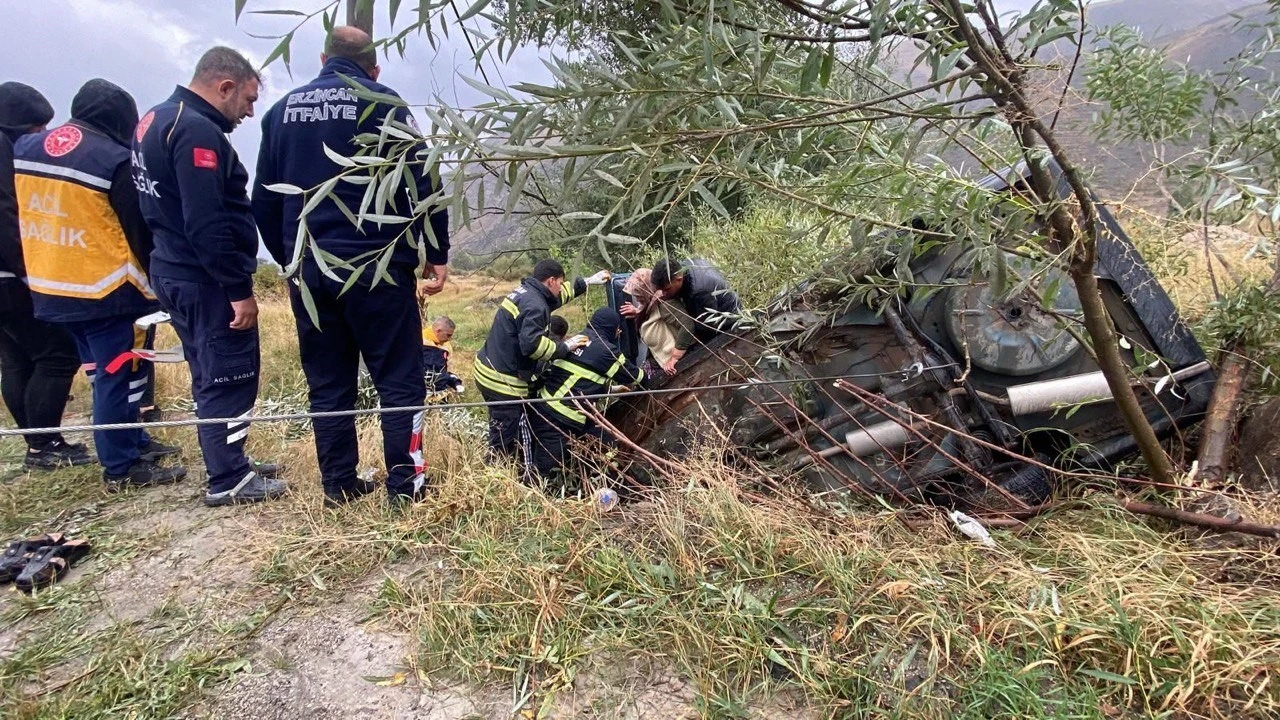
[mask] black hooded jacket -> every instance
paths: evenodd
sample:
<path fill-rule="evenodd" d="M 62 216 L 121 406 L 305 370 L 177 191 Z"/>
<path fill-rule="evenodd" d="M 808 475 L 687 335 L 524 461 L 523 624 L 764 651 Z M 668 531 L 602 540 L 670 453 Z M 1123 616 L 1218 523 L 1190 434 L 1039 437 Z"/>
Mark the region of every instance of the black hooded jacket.
<path fill-rule="evenodd" d="M 47 124 L 53 117 L 53 109 L 42 95 L 28 86 L 14 82 L 0 83 L 0 312 L 16 311 L 26 313 L 31 313 L 31 303 L 27 288 L 22 281 L 26 274 L 23 260 L 17 198 L 14 179 L 13 144 L 33 128 Z"/>
<path fill-rule="evenodd" d="M 139 118 L 136 102 L 125 90 L 105 80 L 94 79 L 87 82 L 74 97 L 71 107 L 72 124 L 103 135 L 119 146 L 129 149 Z M 131 163 L 124 163 L 117 168 L 109 193 L 111 206 L 115 211 L 133 252 L 145 271 L 149 272 L 150 255 L 153 246 L 152 235 L 141 213 L 137 191 L 133 179 Z"/>

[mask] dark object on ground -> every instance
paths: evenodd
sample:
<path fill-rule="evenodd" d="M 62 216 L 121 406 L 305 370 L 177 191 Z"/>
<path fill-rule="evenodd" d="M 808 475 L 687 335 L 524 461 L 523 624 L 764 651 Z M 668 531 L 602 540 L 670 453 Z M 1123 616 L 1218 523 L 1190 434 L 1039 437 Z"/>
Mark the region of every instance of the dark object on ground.
<path fill-rule="evenodd" d="M 61 544 L 47 546 L 37 551 L 30 559 L 20 575 L 14 581 L 16 586 L 25 592 L 30 592 L 50 586 L 65 576 L 74 564 L 86 556 L 90 550 L 90 544 L 85 539 L 74 539 Z"/>
<path fill-rule="evenodd" d="M 48 444 L 41 448 L 29 448 L 24 459 L 24 465 L 27 469 L 50 470 L 66 467 L 75 467 L 93 464 L 97 462 L 96 458 L 89 453 L 85 445 L 70 443 L 63 440 L 59 440 Z"/>
<path fill-rule="evenodd" d="M 391 509 L 402 509 L 414 504 L 424 501 L 428 496 L 435 483 L 433 479 L 430 475 L 430 471 L 426 471 L 425 480 L 421 485 L 417 487 L 410 493 L 388 493 L 388 504 Z"/>
<path fill-rule="evenodd" d="M 281 464 L 261 461 L 250 458 L 250 465 L 253 470 L 261 476 L 268 479 L 279 479 L 283 471 L 283 467 Z"/>
<path fill-rule="evenodd" d="M 1243 486 L 1253 490 L 1280 491 L 1280 398 L 1273 398 L 1253 408 L 1242 425 L 1238 446 L 1236 460 Z"/>
<path fill-rule="evenodd" d="M 804 478 L 816 490 L 848 489 L 901 502 L 929 501 L 968 507 L 1035 504 L 1048 495 L 1048 474 L 1027 461 L 1042 458 L 1072 469 L 1106 467 L 1138 450 L 1094 361 L 1073 333 L 1081 314 L 1074 287 L 1063 269 L 1032 267 L 1020 252 L 982 253 L 964 239 L 938 243 L 936 235 L 947 230 L 918 223 L 930 236 L 899 233 L 870 240 L 885 247 L 932 244 L 909 262 L 883 266 L 878 259 L 831 281 L 849 262 L 836 257 L 819 277 L 774 300 L 754 332 L 723 336 L 687 354 L 664 388 L 692 388 L 687 392 L 623 398 L 608 413 L 620 432 L 652 455 L 677 458 L 702 437 L 726 437 L 739 454 Z M 1129 346 L 1121 349 L 1131 366 L 1141 368 L 1158 355 L 1165 364 L 1147 368 L 1140 400 L 1158 435 L 1166 437 L 1203 416 L 1215 379 L 1201 349 L 1155 277 L 1105 207 L 1100 207 L 1104 227 L 1095 268 L 1108 312 Z M 1012 168 L 981 182 L 990 192 L 1015 196 L 1026 191 L 1024 169 Z M 860 279 L 879 266 L 881 276 L 908 280 L 903 295 L 881 293 Z"/>
<path fill-rule="evenodd" d="M 151 437 L 142 449 L 140 454 L 139 459 L 146 462 L 155 462 L 165 457 L 179 454 L 181 451 L 180 447 L 166 445 L 157 441 Z M 144 419 L 143 422 L 149 422 Z"/>
<path fill-rule="evenodd" d="M 332 494 L 326 491 L 324 495 L 324 507 L 332 509 L 336 509 L 355 501 L 378 490 L 380 486 L 379 482 L 371 478 L 364 478 L 358 477 L 351 489 L 343 488 Z"/>
<path fill-rule="evenodd" d="M 216 493 L 206 493 L 203 501 L 206 506 L 213 507 L 255 503 L 279 498 L 287 492 L 287 487 L 283 482 L 253 473 L 252 477 L 248 479 L 243 483 L 229 490 Z"/>
<path fill-rule="evenodd" d="M 66 537 L 58 533 L 53 533 L 31 538 L 16 539 L 9 542 L 4 552 L 0 557 L 0 584 L 12 582 L 20 575 L 34 555 L 43 548 L 64 543 Z"/>
<path fill-rule="evenodd" d="M 163 411 L 157 407 L 151 407 L 140 410 L 140 422 L 159 422 L 163 420 Z"/>
<path fill-rule="evenodd" d="M 132 466 L 126 474 L 120 475 L 114 475 L 104 472 L 104 482 L 109 493 L 115 493 L 128 488 L 139 488 L 173 484 L 186 477 L 187 471 L 185 467 L 178 466 L 170 467 L 161 467 L 150 461 L 140 460 Z"/>

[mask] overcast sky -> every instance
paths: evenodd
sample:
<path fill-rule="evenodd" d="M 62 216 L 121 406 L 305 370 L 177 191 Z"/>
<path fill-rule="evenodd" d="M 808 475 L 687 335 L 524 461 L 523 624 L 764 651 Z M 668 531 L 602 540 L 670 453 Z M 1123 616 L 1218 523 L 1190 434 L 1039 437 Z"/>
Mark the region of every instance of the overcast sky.
<path fill-rule="evenodd" d="M 0 45 L 0 81 L 18 80 L 34 86 L 47 96 L 57 112 L 53 124 L 65 122 L 73 95 L 86 80 L 101 76 L 133 93 L 141 113 L 168 97 L 175 85 L 187 83 L 198 56 L 211 45 L 225 44 L 245 52 L 255 63 L 261 63 L 277 44 L 275 40 L 254 38 L 248 34 L 277 35 L 290 29 L 298 19 L 245 15 L 237 27 L 231 0 L 0 0 L 0 9 L 10 40 Z M 482 95 L 458 79 L 458 74 L 477 75 L 464 39 L 455 33 L 434 52 L 425 40 L 411 41 L 407 59 L 384 60 L 381 81 L 395 89 L 411 103 L 426 103 L 439 94 L 452 103 L 468 105 L 483 101 Z M 293 79 L 277 61 L 267 70 L 257 116 L 290 89 L 313 78 L 318 68 L 323 32 L 318 19 L 293 39 Z M 534 52 L 521 52 L 512 64 L 502 67 L 486 66 L 495 85 L 499 74 L 509 82 L 528 81 L 547 82 L 551 77 Z M 256 117 L 245 122 L 230 138 L 251 173 L 255 164 L 260 131 Z M 283 8 L 307 9 L 323 5 L 322 0 L 249 0 L 246 10 Z M 386 29 L 385 14 L 376 19 Z"/>
<path fill-rule="evenodd" d="M 224 44 L 244 51 L 255 63 L 264 60 L 277 41 L 252 37 L 248 34 L 273 35 L 289 30 L 296 19 L 245 15 L 238 27 L 234 20 L 233 0 L 0 0 L 8 40 L 0 45 L 0 80 L 20 80 L 37 88 L 49 98 L 56 110 L 55 124 L 65 122 L 72 97 L 85 80 L 101 76 L 132 92 L 142 113 L 167 97 L 175 85 L 186 83 L 200 54 L 211 45 Z M 423 39 L 411 40 L 408 58 L 384 60 L 381 80 L 413 103 L 426 103 L 439 93 L 449 102 L 470 105 L 483 100 L 479 93 L 458 79 L 458 74 L 477 75 L 464 40 L 455 32 L 434 52 Z M 267 70 L 258 116 L 292 87 L 312 79 L 317 69 L 323 30 L 317 21 L 294 38 L 292 80 L 278 62 Z M 534 51 L 524 51 L 505 67 L 487 67 L 494 85 L 524 81 L 550 83 L 550 76 Z M 251 173 L 254 166 L 260 134 L 256 117 L 237 129 L 231 139 Z M 320 7 L 323 0 L 248 0 L 246 10 Z M 1000 5 L 1009 9 L 1029 6 L 1033 0 L 1001 0 Z M 376 19 L 385 32 L 385 14 Z M 379 2 L 379 13 L 385 13 L 386 2 Z"/>

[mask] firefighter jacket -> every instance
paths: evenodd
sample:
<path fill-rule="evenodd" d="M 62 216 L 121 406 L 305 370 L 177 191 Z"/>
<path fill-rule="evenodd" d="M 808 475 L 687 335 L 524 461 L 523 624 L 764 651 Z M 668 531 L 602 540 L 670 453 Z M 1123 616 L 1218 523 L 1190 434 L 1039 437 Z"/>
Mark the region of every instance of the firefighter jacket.
<path fill-rule="evenodd" d="M 590 423 L 588 416 L 581 411 L 579 404 L 587 401 L 573 400 L 573 396 L 587 396 L 607 394 L 613 385 L 638 386 L 645 382 L 645 374 L 619 348 L 618 338 L 622 320 L 618 312 L 607 307 L 597 310 L 585 332 L 589 340 L 586 345 L 550 362 L 544 371 L 540 396 L 547 400 L 544 415 L 551 417 L 558 423 L 579 430 L 585 429 Z"/>
<path fill-rule="evenodd" d="M 150 250 L 150 237 L 140 213 L 131 170 L 129 139 L 138 118 L 132 98 L 120 88 L 97 79 L 85 85 L 73 103 L 72 121 L 57 128 L 20 138 L 14 147 L 15 185 L 18 196 L 24 260 L 36 318 L 53 322 L 83 321 L 124 315 L 138 317 L 158 309 L 146 275 L 146 258 Z"/>
<path fill-rule="evenodd" d="M 584 279 L 578 277 L 571 283 L 565 283 L 559 297 L 553 296 L 543 283 L 531 277 L 527 278 L 501 301 L 485 343 L 477 355 L 474 368 L 476 382 L 483 388 L 499 394 L 521 398 L 530 397 L 532 390 L 532 380 L 539 363 L 565 357 L 569 352 L 564 344 L 553 341 L 548 335 L 549 318 L 552 311 L 585 292 L 587 287 Z"/>
<path fill-rule="evenodd" d="M 230 302 L 247 299 L 253 292 L 253 274 L 257 267 L 258 237 L 247 192 L 248 176 L 226 135 L 235 125 L 201 97 L 187 88 L 177 87 L 171 97 L 144 115 L 133 138 L 133 169 L 143 214 L 154 236 L 151 273 L 156 276 L 220 286 Z"/>
<path fill-rule="evenodd" d="M 266 248 L 280 267 L 288 267 L 294 256 L 300 215 L 311 195 L 286 195 L 266 188 L 281 182 L 309 191 L 347 170 L 330 157 L 330 153 L 346 157 L 357 154 L 356 136 L 364 133 L 381 134 L 387 115 L 412 130 L 417 126 L 407 108 L 357 97 L 348 80 L 374 93 L 399 98 L 393 90 L 372 80 L 356 63 L 343 58 L 330 58 L 315 80 L 290 92 L 265 113 L 252 200 L 254 214 Z M 319 248 L 345 261 L 360 257 L 395 243 L 391 263 L 417 269 L 424 259 L 434 265 L 447 265 L 449 246 L 448 216 L 443 206 L 433 208 L 408 229 L 404 221 L 362 221 L 358 228 L 351 218 L 365 208 L 371 213 L 406 218 L 414 214 L 414 207 L 438 191 L 433 168 L 425 168 L 411 147 L 402 183 L 382 200 L 364 201 L 370 183 L 339 182 L 331 188 L 331 198 L 322 200 L 305 215 L 306 230 Z M 403 150 L 405 142 L 393 134 L 384 154 Z M 403 128 L 394 128 L 399 135 L 410 136 Z M 369 174 L 359 171 L 357 177 L 368 178 Z"/>

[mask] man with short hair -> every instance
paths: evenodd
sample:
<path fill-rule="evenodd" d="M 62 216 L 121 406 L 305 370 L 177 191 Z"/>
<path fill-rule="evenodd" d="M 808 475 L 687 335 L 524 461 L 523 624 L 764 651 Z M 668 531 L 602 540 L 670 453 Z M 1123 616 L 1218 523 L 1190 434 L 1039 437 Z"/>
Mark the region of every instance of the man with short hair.
<path fill-rule="evenodd" d="M 103 79 L 87 81 L 71 102 L 71 122 L 49 131 L 25 136 L 15 145 L 16 186 L 21 197 L 45 199 L 22 206 L 23 248 L 36 318 L 57 324 L 73 335 L 82 361 L 93 365 L 93 424 L 137 423 L 148 374 L 142 360 L 134 360 L 110 373 L 116 359 L 138 346 L 134 320 L 159 309 L 145 274 L 152 239 L 140 212 L 132 175 L 129 142 L 139 119 L 135 101 L 126 91 Z M 185 467 L 158 467 L 156 459 L 179 452 L 177 448 L 156 443 L 141 429 L 94 431 L 94 441 L 108 491 L 173 483 L 186 476 Z"/>
<path fill-rule="evenodd" d="M 664 257 L 652 268 L 651 283 L 664 299 L 679 299 L 685 313 L 694 320 L 691 328 L 684 324 L 679 325 L 675 346 L 663 368 L 666 373 L 675 374 L 678 362 L 695 343 L 708 343 L 721 333 L 732 329 L 736 324 L 734 317 L 741 312 L 740 300 L 723 276 L 713 268 L 702 264 L 688 263 L 681 264 L 669 257 Z"/>
<path fill-rule="evenodd" d="M 440 292 L 447 275 L 449 226 L 443 203 L 411 221 L 355 221 L 348 215 L 360 212 L 367 185 L 340 182 L 301 219 L 304 195 L 276 193 L 270 186 L 282 183 L 309 191 L 348 169 L 331 156 L 352 156 L 364 148 L 355 141 L 358 135 L 390 133 L 392 144 L 373 150 L 408 152 L 405 181 L 385 198 L 387 210 L 375 210 L 382 204 L 369 204 L 369 212 L 407 217 L 440 191 L 434 170 L 415 160 L 422 143 L 407 107 L 360 98 L 348 82 L 380 95 L 398 97 L 393 90 L 377 82 L 380 71 L 370 35 L 355 27 L 335 27 L 327 38 L 319 77 L 289 93 L 265 114 L 253 198 L 254 213 L 267 250 L 285 268 L 297 256 L 301 261 L 289 289 L 299 337 L 300 351 L 312 412 L 354 410 L 357 396 L 359 363 L 362 356 L 384 408 L 418 406 L 424 402 L 426 390 L 421 353 L 421 321 L 414 283 L 421 276 L 424 294 Z M 422 497 L 427 489 L 426 469 L 421 453 L 422 412 L 381 413 L 387 497 L 394 505 Z M 326 504 L 342 505 L 376 488 L 357 477 L 358 450 L 355 417 L 316 418 L 313 425 Z M 333 267 L 339 260 L 355 269 Z"/>
<path fill-rule="evenodd" d="M 449 316 L 440 315 L 422 331 L 422 351 L 423 369 L 429 393 L 443 393 L 448 391 L 462 392 L 463 386 L 461 379 L 450 371 L 448 362 L 452 352 L 451 340 L 456 330 L 456 323 Z"/>
<path fill-rule="evenodd" d="M 33 313 L 32 299 L 27 286 L 19 217 L 20 205 L 32 203 L 31 197 L 20 202 L 16 192 L 13 144 L 27 134 L 43 131 L 55 112 L 45 97 L 32 87 L 18 82 L 0 83 L 0 394 L 19 429 L 60 426 L 74 376 L 80 364 L 73 338 L 59 327 L 36 319 Z M 25 434 L 27 448 L 23 465 L 29 469 L 43 469 L 90 464 L 95 460 L 82 444 L 69 443 L 59 434 Z"/>
<path fill-rule="evenodd" d="M 189 87 L 177 87 L 171 97 L 144 115 L 134 132 L 133 153 L 134 177 L 144 217 L 155 238 L 150 267 L 154 289 L 181 340 L 190 368 L 198 418 L 230 418 L 228 423 L 197 426 L 209 484 L 204 503 L 210 506 L 257 502 L 283 496 L 287 487 L 276 478 L 277 466 L 254 463 L 244 452 L 249 423 L 258 392 L 260 359 L 256 301 L 253 294 L 253 275 L 257 266 L 258 239 L 247 193 L 248 175 L 226 136 L 246 117 L 251 117 L 259 89 L 259 75 L 249 61 L 231 48 L 215 47 L 201 56 Z"/>
<path fill-rule="evenodd" d="M 565 357 L 585 341 L 585 337 L 579 335 L 558 343 L 548 336 L 550 313 L 570 300 L 586 292 L 587 284 L 602 284 L 608 280 L 609 272 L 602 271 L 587 279 L 579 278 L 566 285 L 564 269 L 558 261 L 547 257 L 536 264 L 531 275 L 501 301 L 485 343 L 477 355 L 474 366 L 475 380 L 485 401 L 492 403 L 526 399 L 532 396 L 532 380 L 538 364 Z M 524 404 L 489 405 L 489 446 L 493 459 L 516 456 L 519 445 L 529 446 Z"/>

